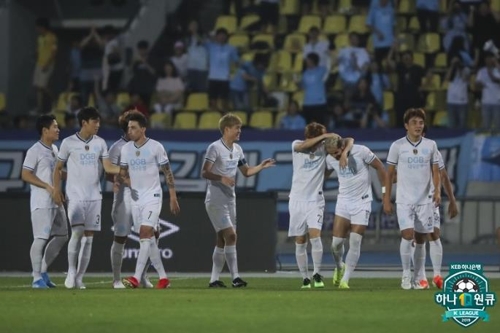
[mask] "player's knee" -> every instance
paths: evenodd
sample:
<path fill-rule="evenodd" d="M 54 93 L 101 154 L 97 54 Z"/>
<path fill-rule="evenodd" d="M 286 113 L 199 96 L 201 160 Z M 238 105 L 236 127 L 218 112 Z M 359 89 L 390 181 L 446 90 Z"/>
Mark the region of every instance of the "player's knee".
<path fill-rule="evenodd" d="M 80 225 L 78 226 L 76 226 L 72 227 L 72 236 L 70 237 L 77 238 L 82 238 L 84 234 L 84 226 Z"/>
<path fill-rule="evenodd" d="M 230 245 L 235 244 L 237 240 L 237 236 L 236 233 L 232 232 L 230 233 L 226 233 L 224 236 L 224 240 L 226 245 Z"/>
<path fill-rule="evenodd" d="M 306 236 L 296 236 L 295 239 L 295 243 L 298 244 L 306 244 Z"/>
<path fill-rule="evenodd" d="M 410 241 L 414 239 L 414 233 L 412 229 L 406 229 L 401 231 L 401 237 L 406 240 Z"/>

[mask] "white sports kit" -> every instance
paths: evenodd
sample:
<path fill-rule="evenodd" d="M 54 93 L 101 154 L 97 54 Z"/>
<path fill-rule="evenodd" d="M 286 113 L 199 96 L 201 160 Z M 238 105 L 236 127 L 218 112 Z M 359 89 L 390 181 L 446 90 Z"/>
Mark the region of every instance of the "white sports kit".
<path fill-rule="evenodd" d="M 397 189 L 396 198 L 398 222 L 401 230 L 412 228 L 417 232 L 422 233 L 429 233 L 433 231 L 434 219 L 434 206 L 432 192 L 432 172 L 431 165 L 438 164 L 439 160 L 438 155 L 438 150 L 435 142 L 429 139 L 423 138 L 417 143 L 410 142 L 408 138 L 404 137 L 394 142 L 390 148 L 387 159 L 387 163 L 391 165 L 397 166 Z"/>
<path fill-rule="evenodd" d="M 135 142 L 130 141 L 123 146 L 121 150 L 120 165 L 128 168 L 128 173 L 130 177 L 131 187 L 132 213 L 134 224 L 134 230 L 139 231 L 141 225 L 157 228 L 162 205 L 163 190 L 161 186 L 159 171 L 161 166 L 167 165 L 169 161 L 167 154 L 162 144 L 157 141 L 147 138 L 146 142 L 140 146 L 136 146 Z"/>
<path fill-rule="evenodd" d="M 68 215 L 71 226 L 84 225 L 85 230 L 94 231 L 100 231 L 101 227 L 101 209 L 102 199 L 100 178 L 102 169 L 100 160 L 108 158 L 108 153 L 106 144 L 104 140 L 98 136 L 94 135 L 89 139 L 85 140 L 77 133 L 69 137 L 65 138 L 62 142 L 58 156 L 59 161 L 66 162 L 68 174 L 66 184 L 66 194 L 68 205 Z"/>
<path fill-rule="evenodd" d="M 372 195 L 370 168 L 370 164 L 374 161 L 376 157 L 372 151 L 365 146 L 361 145 L 354 145 L 349 153 L 349 157 L 355 160 L 355 171 L 348 168 L 340 168 L 339 161 L 329 154 L 326 159 L 327 170 L 333 170 L 337 173 L 339 184 L 339 191 L 335 211 L 335 215 L 349 220 L 352 224 L 368 226 L 371 211 Z"/>
<path fill-rule="evenodd" d="M 54 202 L 50 193 L 46 190 L 30 184 L 31 195 L 30 200 L 31 217 L 33 228 L 33 237 L 47 240 L 52 236 L 64 236 L 68 233 L 66 213 L 63 205 L 57 206 Z M 28 150 L 22 168 L 32 171 L 40 180 L 51 185 L 53 184 L 53 173 L 57 159 L 58 149 L 54 144 L 50 147 L 39 141 Z"/>
<path fill-rule="evenodd" d="M 216 232 L 231 227 L 236 227 L 236 199 L 234 186 L 230 188 L 218 181 L 207 180 L 207 188 L 205 202 L 206 210 Z M 213 173 L 227 177 L 234 178 L 239 167 L 247 164 L 242 148 L 234 142 L 232 150 L 220 139 L 211 144 L 207 149 L 205 159 L 213 164 L 212 169 Z"/>
<path fill-rule="evenodd" d="M 293 172 L 292 185 L 289 197 L 289 204 L 290 222 L 288 236 L 302 236 L 307 234 L 308 227 L 309 228 L 322 230 L 325 202 L 323 194 L 323 186 L 325 167 L 326 154 L 323 144 L 319 145 L 315 151 L 301 152 L 295 151 L 294 147 L 304 142 L 300 140 L 295 140 L 292 144 L 292 154 Z"/>

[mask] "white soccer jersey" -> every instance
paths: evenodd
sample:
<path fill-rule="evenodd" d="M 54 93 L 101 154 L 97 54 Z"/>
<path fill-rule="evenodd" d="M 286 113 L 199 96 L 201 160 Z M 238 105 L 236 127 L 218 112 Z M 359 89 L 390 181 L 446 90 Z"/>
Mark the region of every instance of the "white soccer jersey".
<path fill-rule="evenodd" d="M 23 164 L 23 168 L 31 171 L 42 181 L 51 185 L 53 184 L 53 173 L 57 159 L 58 149 L 54 144 L 50 147 L 39 141 L 28 150 Z M 31 195 L 30 196 L 30 205 L 31 211 L 41 208 L 55 208 L 57 207 L 48 191 L 42 188 L 30 184 Z"/>
<path fill-rule="evenodd" d="M 295 140 L 292 144 L 292 159 L 293 167 L 292 186 L 290 192 L 289 198 L 298 201 L 319 201 L 324 200 L 323 191 L 322 189 L 324 180 L 325 165 L 326 155 L 324 147 L 322 144 L 313 152 L 312 151 L 304 152 L 298 152 L 294 150 L 295 145 L 305 141 Z"/>
<path fill-rule="evenodd" d="M 444 161 L 442 155 L 438 149 L 437 153 L 438 157 L 438 164 L 439 170 L 441 170 L 445 169 Z M 432 181 L 431 184 L 431 193 L 434 194 L 434 185 Z M 442 185 L 443 184 L 443 180 L 441 180 Z"/>
<path fill-rule="evenodd" d="M 234 178 L 236 175 L 238 167 L 247 164 L 242 148 L 234 142 L 232 150 L 224 143 L 222 139 L 220 139 L 210 144 L 206 151 L 205 160 L 213 163 L 212 172 L 215 174 L 227 177 Z M 225 203 L 235 200 L 235 188 L 226 186 L 219 181 L 214 181 L 208 180 L 207 192 L 206 193 L 205 203 Z"/>
<path fill-rule="evenodd" d="M 410 142 L 408 138 L 404 137 L 396 141 L 391 145 L 386 162 L 391 165 L 397 166 L 397 184 L 396 203 L 418 205 L 424 205 L 432 202 L 431 190 L 432 178 L 432 173 L 431 164 L 438 164 L 438 150 L 436 144 L 433 140 L 423 138 L 417 143 Z"/>
<path fill-rule="evenodd" d="M 121 150 L 120 165 L 124 167 L 128 167 L 128 172 L 130 177 L 131 187 L 131 196 L 134 204 L 144 205 L 157 202 L 161 202 L 163 191 L 161 185 L 159 172 L 161 166 L 168 164 L 169 160 L 166 152 L 162 144 L 155 140 L 148 138 L 139 148 L 135 143 L 131 141 L 125 144 Z"/>
<path fill-rule="evenodd" d="M 112 164 L 120 166 L 120 162 L 121 150 L 124 145 L 130 141 L 123 137 L 118 140 L 110 147 L 109 152 L 109 158 Z M 119 188 L 118 192 L 114 193 L 114 201 L 121 202 L 125 199 L 127 200 L 130 199 L 130 188 L 124 184 L 121 184 Z"/>
<path fill-rule="evenodd" d="M 101 173 L 101 159 L 109 157 L 106 143 L 101 137 L 94 135 L 86 141 L 77 133 L 69 137 L 65 138 L 62 142 L 58 156 L 59 160 L 67 163 L 66 196 L 68 200 L 87 201 L 102 200 L 100 177 Z"/>
<path fill-rule="evenodd" d="M 369 168 L 371 163 L 375 160 L 376 156 L 370 149 L 365 146 L 355 144 L 349 153 L 349 158 L 353 158 L 356 166 L 354 171 L 348 168 L 341 169 L 339 165 L 339 161 L 330 155 L 327 155 L 326 160 L 327 170 L 333 170 L 337 173 L 339 184 L 339 189 L 338 200 L 343 199 L 352 203 L 360 201 L 367 202 L 373 201 L 372 200 L 371 177 Z"/>

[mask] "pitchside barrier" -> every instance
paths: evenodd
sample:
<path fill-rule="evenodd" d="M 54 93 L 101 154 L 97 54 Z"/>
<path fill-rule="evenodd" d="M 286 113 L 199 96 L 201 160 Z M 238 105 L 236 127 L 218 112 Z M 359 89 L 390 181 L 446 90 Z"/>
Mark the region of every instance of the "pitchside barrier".
<path fill-rule="evenodd" d="M 169 212 L 168 195 L 165 199 L 160 217 L 161 232 L 159 246 L 166 270 L 174 272 L 210 272 L 212 267 L 212 255 L 215 242 L 215 233 L 206 213 L 204 202 L 205 193 L 186 192 L 178 194 L 181 213 L 175 217 Z M 276 272 L 277 213 L 275 192 L 249 193 L 237 193 L 237 202 L 238 260 L 240 271 L 265 272 Z M 29 193 L 0 193 L 0 210 L 1 214 L 0 233 L 0 271 L 31 271 L 29 252 L 33 239 L 30 215 Z M 111 218 L 112 194 L 106 192 L 103 198 L 101 231 L 94 236 L 91 261 L 88 270 L 90 272 L 111 272 L 110 251 L 113 240 L 112 222 Z M 139 248 L 139 237 L 135 231 L 126 242 L 123 264 L 123 271 L 134 271 Z M 67 246 L 65 246 L 49 271 L 63 272 L 67 270 Z"/>

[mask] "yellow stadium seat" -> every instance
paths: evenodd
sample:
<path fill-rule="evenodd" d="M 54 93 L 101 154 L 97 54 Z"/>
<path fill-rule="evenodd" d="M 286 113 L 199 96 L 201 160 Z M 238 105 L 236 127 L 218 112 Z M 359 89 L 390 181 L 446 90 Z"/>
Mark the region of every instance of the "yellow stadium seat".
<path fill-rule="evenodd" d="M 414 39 L 413 35 L 412 35 L 408 33 L 400 33 L 399 35 L 398 33 L 399 47 L 399 51 L 408 51 L 406 50 L 414 51 L 415 42 Z"/>
<path fill-rule="evenodd" d="M 188 96 L 186 105 L 184 109 L 188 111 L 203 111 L 207 109 L 208 109 L 209 103 L 208 98 L 208 94 L 204 93 L 193 93 Z"/>
<path fill-rule="evenodd" d="M 447 127 L 449 123 L 448 119 L 448 115 L 447 111 L 437 111 L 432 122 L 433 126 L 446 127 Z"/>
<path fill-rule="evenodd" d="M 496 12 L 500 11 L 500 0 L 492 0 L 491 3 L 491 9 L 494 11 L 498 11 Z"/>
<path fill-rule="evenodd" d="M 426 68 L 425 60 L 425 56 L 424 54 L 419 52 L 414 52 L 413 55 L 414 64 L 416 64 L 424 68 Z"/>
<path fill-rule="evenodd" d="M 241 119 L 243 127 L 244 126 L 248 124 L 248 116 L 246 112 L 242 111 L 232 111 L 231 113 L 237 116 Z"/>
<path fill-rule="evenodd" d="M 281 76 L 281 78 L 279 84 L 279 90 L 285 91 L 288 92 L 294 92 L 298 90 L 297 84 L 295 82 L 295 76 L 296 74 L 292 72 L 284 72 Z"/>
<path fill-rule="evenodd" d="M 65 119 L 66 113 L 58 110 L 54 111 L 56 112 L 52 112 L 52 116 L 53 114 L 55 117 L 59 128 L 65 128 Z"/>
<path fill-rule="evenodd" d="M 417 32 L 420 31 L 420 25 L 418 20 L 416 16 L 412 16 L 410 19 L 408 27 L 408 31 L 409 30 L 413 32 Z"/>
<path fill-rule="evenodd" d="M 444 13 L 443 14 L 448 12 L 448 0 L 440 0 L 440 7 L 439 9 L 440 13 Z M 494 1 L 496 0 L 492 0 Z"/>
<path fill-rule="evenodd" d="M 415 13 L 415 0 L 401 0 L 399 1 L 398 12 L 400 14 L 411 14 Z"/>
<path fill-rule="evenodd" d="M 285 115 L 286 117 L 287 112 L 285 111 L 281 111 L 283 112 L 279 112 L 276 116 L 274 127 L 276 128 L 280 128 L 280 124 L 281 120 Z"/>
<path fill-rule="evenodd" d="M 279 72 L 284 72 L 291 71 L 292 69 L 292 57 L 291 53 L 285 50 L 281 50 L 277 52 L 276 51 L 275 60 L 274 58 L 275 64 L 275 70 Z"/>
<path fill-rule="evenodd" d="M 299 0 L 281 0 L 280 9 L 280 14 L 283 15 L 294 15 L 299 14 L 300 7 Z"/>
<path fill-rule="evenodd" d="M 323 33 L 330 34 L 337 34 L 346 32 L 346 28 L 347 24 L 346 21 L 346 17 L 342 15 L 333 15 L 326 17 L 323 28 Z"/>
<path fill-rule="evenodd" d="M 222 28 L 226 29 L 229 34 L 230 34 L 234 33 L 237 29 L 237 19 L 235 16 L 229 15 L 224 15 L 217 17 L 215 28 L 216 29 Z"/>
<path fill-rule="evenodd" d="M 201 129 L 218 129 L 219 127 L 219 121 L 221 117 L 220 113 L 216 111 L 207 111 L 209 112 L 202 113 L 200 117 L 199 122 L 198 128 Z"/>
<path fill-rule="evenodd" d="M 321 23 L 321 19 L 319 16 L 311 15 L 305 15 L 301 17 L 299 25 L 298 32 L 302 33 L 307 34 L 312 27 L 317 27 L 315 28 L 321 29 L 322 25 Z"/>
<path fill-rule="evenodd" d="M 96 103 L 94 94 L 91 94 L 89 97 L 87 104 L 87 105 L 92 107 L 96 107 Z M 117 104 L 123 108 L 125 108 L 129 106 L 130 104 L 130 98 L 128 99 L 129 103 L 127 104 L 121 104 L 117 102 Z M 127 101 L 126 98 L 125 98 L 123 102 L 125 102 Z"/>
<path fill-rule="evenodd" d="M 244 34 L 236 34 L 230 36 L 228 42 L 231 45 L 239 49 L 244 50 L 248 48 L 249 43 L 249 39 L 248 35 Z"/>
<path fill-rule="evenodd" d="M 6 100 L 5 95 L 4 93 L 0 93 L 0 111 L 1 111 L 5 110 L 6 106 Z"/>
<path fill-rule="evenodd" d="M 297 53 L 293 62 L 293 67 L 292 69 L 294 72 L 301 73 L 303 70 L 304 63 L 303 54 L 304 53 L 300 52 L 298 53 Z"/>
<path fill-rule="evenodd" d="M 172 126 L 176 129 L 196 129 L 197 121 L 197 116 L 195 113 L 189 112 L 181 112 L 176 115 L 174 122 L 174 126 Z"/>
<path fill-rule="evenodd" d="M 254 14 L 249 14 L 251 15 L 246 15 L 242 17 L 239 28 L 241 30 L 243 30 L 252 24 L 255 23 L 260 20 L 259 16 Z"/>
<path fill-rule="evenodd" d="M 266 72 L 264 76 L 263 77 L 263 84 L 266 89 L 270 91 L 275 90 L 277 86 L 277 77 L 275 73 L 273 72 Z"/>
<path fill-rule="evenodd" d="M 123 108 L 128 107 L 131 103 L 129 94 L 125 92 L 124 92 L 117 94 L 117 99 L 116 103 Z M 90 97 L 89 99 L 89 105 L 90 103 Z M 91 97 L 93 97 L 92 94 Z"/>
<path fill-rule="evenodd" d="M 439 51 L 441 47 L 440 35 L 436 33 L 427 33 L 422 35 L 421 35 L 418 42 L 418 48 L 420 52 L 429 53 L 434 53 Z"/>
<path fill-rule="evenodd" d="M 302 51 L 303 48 L 306 42 L 306 38 L 304 34 L 296 33 L 292 33 L 294 34 L 288 34 L 285 39 L 284 45 L 284 49 L 291 52 L 295 52 Z"/>
<path fill-rule="evenodd" d="M 447 54 L 443 52 L 439 53 L 438 53 L 435 60 L 435 64 L 434 66 L 441 69 L 445 69 L 448 68 L 448 63 Z"/>
<path fill-rule="evenodd" d="M 427 96 L 426 99 L 425 111 L 431 111 L 436 110 L 436 95 L 434 92 L 430 92 Z"/>
<path fill-rule="evenodd" d="M 340 12 L 348 10 L 352 8 L 352 1 L 350 0 L 340 0 L 337 10 Z"/>
<path fill-rule="evenodd" d="M 369 32 L 369 31 L 366 25 L 366 16 L 364 15 L 355 15 L 350 18 L 348 31 L 351 32 L 356 32 L 360 34 L 364 34 Z"/>
<path fill-rule="evenodd" d="M 272 34 L 258 34 L 254 36 L 252 40 L 252 43 L 254 43 L 258 41 L 265 42 L 268 44 L 271 49 L 274 49 L 274 35 Z"/>
<path fill-rule="evenodd" d="M 403 16 L 397 16 L 396 21 L 397 32 L 398 31 L 403 32 L 407 30 L 408 28 L 407 18 Z"/>
<path fill-rule="evenodd" d="M 250 126 L 255 128 L 264 129 L 268 129 L 273 128 L 273 116 L 272 112 L 268 111 L 257 111 L 251 114 L 250 122 Z"/>
<path fill-rule="evenodd" d="M 246 52 L 241 55 L 241 61 L 245 62 L 249 62 L 253 61 L 255 53 L 256 52 L 250 51 L 252 52 Z"/>
<path fill-rule="evenodd" d="M 293 97 L 292 95 L 292 100 L 297 102 L 299 105 L 301 109 L 303 105 L 304 95 L 304 91 L 300 90 L 302 91 L 298 91 L 294 92 Z"/>
<path fill-rule="evenodd" d="M 171 126 L 171 116 L 170 114 L 162 113 L 153 113 L 155 114 L 151 114 L 149 119 L 150 127 L 154 129 L 163 129 L 170 128 Z"/>
<path fill-rule="evenodd" d="M 349 46 L 349 38 L 348 34 L 344 33 L 340 34 L 338 34 L 335 38 L 334 42 L 335 44 L 335 48 L 336 50 L 340 50 L 342 48 Z"/>
<path fill-rule="evenodd" d="M 440 89 L 441 85 L 441 76 L 440 78 L 439 74 L 433 74 L 431 82 L 432 82 L 432 87 L 430 88 L 423 86 L 422 89 L 427 90 L 436 90 Z M 423 85 L 426 81 L 426 77 L 422 78 L 422 83 Z"/>
<path fill-rule="evenodd" d="M 384 91 L 383 94 L 383 107 L 386 111 L 394 109 L 394 93 L 391 91 Z"/>

